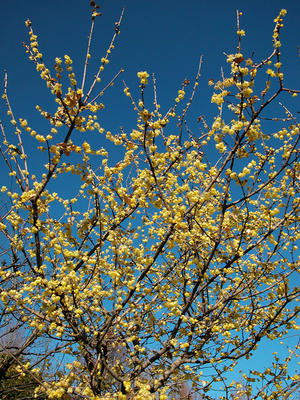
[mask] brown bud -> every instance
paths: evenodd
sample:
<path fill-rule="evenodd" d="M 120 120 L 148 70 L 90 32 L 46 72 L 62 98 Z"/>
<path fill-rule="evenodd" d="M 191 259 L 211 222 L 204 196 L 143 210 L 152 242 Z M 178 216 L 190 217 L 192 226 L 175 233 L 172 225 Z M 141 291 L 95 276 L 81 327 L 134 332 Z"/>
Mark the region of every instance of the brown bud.
<path fill-rule="evenodd" d="M 238 57 L 237 56 L 234 60 L 234 62 L 238 64 L 242 62 L 244 59 L 244 57 L 242 56 Z"/>

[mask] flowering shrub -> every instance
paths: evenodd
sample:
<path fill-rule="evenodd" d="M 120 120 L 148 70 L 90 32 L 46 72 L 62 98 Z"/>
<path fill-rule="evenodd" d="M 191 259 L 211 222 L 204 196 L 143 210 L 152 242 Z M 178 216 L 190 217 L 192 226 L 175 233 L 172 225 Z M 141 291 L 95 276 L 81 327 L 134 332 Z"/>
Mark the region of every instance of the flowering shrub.
<path fill-rule="evenodd" d="M 26 21 L 30 38 L 26 51 L 56 102 L 56 111 L 52 113 L 37 105 L 37 109 L 50 126 L 47 132 L 36 132 L 27 120 L 15 116 L 8 97 L 6 77 L 3 97 L 13 130 L 1 125 L 4 140 L 1 146 L 2 158 L 13 186 L 0 189 L 8 199 L 9 208 L 2 217 L 0 227 L 6 249 L 1 270 L 1 308 L 7 320 L 13 321 L 30 335 L 21 346 L 24 354 L 31 354 L 25 370 L 43 368 L 43 379 L 35 390 L 35 397 L 46 396 L 50 399 L 167 399 L 182 382 L 190 381 L 195 392 L 212 399 L 211 390 L 222 384 L 219 399 L 257 398 L 268 399 L 282 398 L 294 390 L 298 378 L 287 369 L 294 351 L 285 360 L 276 355 L 270 369 L 253 371 L 243 377 L 250 383 L 245 387 L 225 380 L 226 375 L 237 368 L 240 360 L 249 358 L 264 338 L 272 340 L 283 337 L 296 327 L 296 317 L 299 311 L 295 304 L 299 291 L 290 281 L 299 267 L 296 257 L 299 234 L 299 200 L 296 196 L 299 183 L 299 124 L 292 112 L 282 105 L 283 114 L 272 121 L 278 126 L 271 135 L 264 132 L 264 111 L 285 92 L 295 97 L 300 91 L 285 87 L 280 50 L 280 32 L 286 11 L 282 10 L 275 21 L 272 52 L 262 61 L 247 59 L 240 45 L 245 32 L 238 26 L 238 51 L 226 56 L 230 67 L 229 74 L 216 83 L 210 80 L 213 90 L 211 101 L 217 105 L 215 119 L 210 127 L 204 116 L 199 117 L 200 133 L 194 134 L 186 128 L 185 122 L 199 82 L 201 62 L 194 81 L 184 80 L 168 111 L 163 112 L 158 102 L 154 78 L 154 106 L 145 102 L 144 93 L 152 81 L 147 71 L 137 72 L 140 98 L 135 100 L 127 84 L 124 90 L 137 114 L 137 124 L 129 131 L 112 132 L 98 122 L 106 91 L 124 70 L 119 72 L 107 87 L 98 89 L 120 29 L 123 13 L 115 26 L 111 43 L 90 86 L 86 84 L 93 27 L 101 12 L 92 1 L 92 25 L 81 84 L 73 71 L 73 61 L 68 55 L 56 59 L 53 69 L 46 65 L 30 20 Z M 38 176 L 31 171 L 28 157 L 39 157 L 40 151 L 47 155 L 47 164 L 41 166 Z M 56 182 L 68 182 L 70 176 L 79 183 L 77 193 L 68 198 L 64 187 Z M 102 143 L 104 136 L 116 147 L 117 163 Z M 98 148 L 82 136 L 90 130 L 99 134 Z M 23 141 L 27 134 L 39 143 L 37 149 L 27 149 Z M 260 74 L 266 78 L 265 87 L 255 81 Z M 20 360 L 20 374 L 25 367 Z"/>

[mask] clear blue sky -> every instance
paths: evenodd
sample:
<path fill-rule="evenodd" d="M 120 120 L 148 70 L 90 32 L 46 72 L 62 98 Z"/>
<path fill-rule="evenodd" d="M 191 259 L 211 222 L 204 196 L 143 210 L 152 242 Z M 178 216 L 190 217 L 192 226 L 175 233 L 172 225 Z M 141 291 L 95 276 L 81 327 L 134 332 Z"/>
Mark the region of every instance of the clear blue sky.
<path fill-rule="evenodd" d="M 211 77 L 217 80 L 220 76 L 220 67 L 226 61 L 222 52 L 234 52 L 236 44 L 236 9 L 242 10 L 241 27 L 247 31 L 243 45 L 247 50 L 246 55 L 250 57 L 253 51 L 257 60 L 272 49 L 271 39 L 274 19 L 282 7 L 288 10 L 282 35 L 282 48 L 283 58 L 288 62 L 284 66 L 284 71 L 288 71 L 287 82 L 295 82 L 299 77 L 299 60 L 296 46 L 300 44 L 299 30 L 300 0 L 257 0 L 247 1 L 233 0 L 229 1 L 215 0 L 101 0 L 100 5 L 103 16 L 97 20 L 94 45 L 91 52 L 94 60 L 101 58 L 110 40 L 114 24 L 119 17 L 122 7 L 126 8 L 120 35 L 105 78 L 109 81 L 113 73 L 125 66 L 126 72 L 122 76 L 131 87 L 137 84 L 136 73 L 141 70 L 146 70 L 156 75 L 158 82 L 158 93 L 162 104 L 174 98 L 181 83 L 185 77 L 192 78 L 196 71 L 200 55 L 203 55 L 202 78 L 198 95 L 199 102 L 195 105 L 202 114 L 211 109 L 209 105 L 207 81 Z M 0 43 L 1 49 L 0 70 L 7 69 L 9 74 L 9 90 L 17 111 L 30 112 L 36 103 L 36 96 L 46 95 L 46 91 L 40 82 L 39 76 L 29 62 L 21 43 L 28 38 L 24 22 L 29 17 L 32 21 L 34 30 L 39 34 L 40 47 L 49 65 L 53 65 L 54 57 L 68 54 L 74 59 L 76 72 L 80 73 L 89 29 L 89 0 L 47 0 L 43 1 L 33 0 L 1 1 L 0 14 Z M 128 108 L 120 107 L 118 119 L 114 119 L 117 127 L 121 125 L 128 114 Z M 128 104 L 127 99 L 120 99 L 119 88 L 117 87 L 109 93 L 112 99 L 117 99 L 123 104 Z"/>
<path fill-rule="evenodd" d="M 258 61 L 272 50 L 273 21 L 282 7 L 288 10 L 281 38 L 284 64 L 283 69 L 286 74 L 286 86 L 299 86 L 299 60 L 297 47 L 300 43 L 299 30 L 300 0 L 254 0 L 250 1 L 226 0 L 101 0 L 100 5 L 103 16 L 97 20 L 92 51 L 91 71 L 95 71 L 93 61 L 101 58 L 110 42 L 114 27 L 114 22 L 118 20 L 123 6 L 126 8 L 120 34 L 108 68 L 104 78 L 104 85 L 120 68 L 125 67 L 125 72 L 122 76 L 130 87 L 138 94 L 136 73 L 141 70 L 145 70 L 156 75 L 160 102 L 167 107 L 173 101 L 184 78 L 192 79 L 196 72 L 200 55 L 203 55 L 202 76 L 192 112 L 195 119 L 199 115 L 206 114 L 217 108 L 210 103 L 210 92 L 207 83 L 209 78 L 220 79 L 220 66 L 226 64 L 223 52 L 230 53 L 235 52 L 236 44 L 236 9 L 242 10 L 241 27 L 247 32 L 243 44 L 247 58 L 254 52 L 254 59 Z M 44 54 L 46 63 L 52 66 L 56 56 L 61 57 L 68 53 L 74 61 L 75 72 L 81 74 L 90 23 L 90 9 L 88 0 L 75 0 L 71 1 L 59 0 L 22 0 L 2 1 L 0 8 L 0 79 L 2 80 L 4 68 L 8 70 L 9 84 L 9 94 L 17 117 L 22 117 L 39 124 L 38 114 L 33 109 L 37 103 L 46 108 L 50 98 L 45 87 L 34 67 L 28 60 L 22 45 L 22 41 L 28 41 L 27 31 L 24 22 L 27 18 L 31 19 L 35 33 L 39 35 L 40 50 Z M 111 89 L 106 98 L 108 109 L 104 116 L 106 128 L 114 130 L 131 122 L 129 117 L 135 118 L 127 99 L 120 90 L 121 82 Z M 256 363 L 264 363 L 273 351 L 278 350 L 273 344 L 260 353 Z M 4 103 L 1 107 L 1 119 L 5 114 Z"/>
<path fill-rule="evenodd" d="M 236 9 L 242 11 L 241 26 L 246 32 L 242 45 L 245 50 L 245 58 L 254 54 L 254 60 L 258 61 L 272 51 L 272 34 L 274 26 L 273 20 L 282 8 L 287 9 L 282 36 L 283 71 L 287 72 L 285 82 L 287 87 L 293 86 L 299 79 L 299 61 L 297 45 L 300 45 L 299 28 L 300 1 L 290 0 L 254 0 L 250 1 L 192 0 L 181 1 L 177 0 L 101 0 L 100 5 L 103 16 L 97 19 L 89 71 L 93 76 L 96 70 L 97 62 L 105 53 L 114 31 L 114 24 L 119 18 L 122 8 L 126 7 L 120 34 L 103 78 L 103 88 L 120 68 L 126 68 L 116 86 L 109 90 L 105 98 L 106 110 L 102 113 L 101 122 L 105 128 L 115 132 L 122 126 L 130 130 L 137 119 L 127 99 L 123 94 L 123 78 L 134 95 L 138 96 L 138 80 L 136 75 L 138 71 L 145 70 L 156 75 L 159 101 L 163 111 L 168 111 L 185 77 L 192 80 L 196 73 L 200 56 L 203 55 L 202 75 L 197 95 L 192 108 L 190 127 L 195 130 L 199 129 L 196 120 L 199 115 L 205 115 L 209 121 L 217 110 L 216 106 L 210 103 L 211 89 L 207 84 L 210 77 L 217 81 L 220 77 L 220 67 L 226 65 L 224 53 L 236 52 L 237 37 L 236 32 Z M 45 127 L 34 108 L 36 104 L 53 112 L 54 103 L 33 65 L 29 61 L 22 45 L 23 40 L 28 42 L 27 29 L 23 23 L 27 18 L 31 19 L 35 33 L 39 35 L 40 50 L 44 56 L 44 60 L 49 68 L 53 67 L 55 57 L 69 54 L 73 60 L 77 79 L 81 81 L 82 68 L 90 25 L 90 0 L 76 0 L 72 1 L 58 0 L 1 1 L 0 16 L 0 86 L 1 82 L 1 71 L 7 68 L 9 81 L 9 94 L 17 117 L 24 117 L 36 131 Z M 149 87 L 146 97 L 152 102 L 152 91 Z"/>

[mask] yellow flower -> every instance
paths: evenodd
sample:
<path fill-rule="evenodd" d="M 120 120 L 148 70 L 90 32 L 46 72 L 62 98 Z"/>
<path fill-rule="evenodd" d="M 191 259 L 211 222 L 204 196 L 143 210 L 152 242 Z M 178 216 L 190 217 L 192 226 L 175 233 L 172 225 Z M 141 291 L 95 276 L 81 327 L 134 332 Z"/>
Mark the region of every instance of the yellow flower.
<path fill-rule="evenodd" d="M 129 381 L 124 381 L 123 384 L 126 391 L 126 392 L 130 392 L 129 391 L 131 387 L 131 385 Z"/>
<path fill-rule="evenodd" d="M 145 85 L 148 84 L 148 79 L 146 79 L 150 76 L 149 75 L 146 71 L 141 71 L 137 73 L 138 78 L 140 78 L 141 82 L 141 84 Z"/>
<path fill-rule="evenodd" d="M 64 56 L 65 60 L 65 64 L 67 65 L 71 65 L 72 63 L 72 62 L 71 58 L 67 55 Z"/>
<path fill-rule="evenodd" d="M 275 72 L 271 69 L 270 68 L 265 72 L 272 77 L 275 77 Z"/>

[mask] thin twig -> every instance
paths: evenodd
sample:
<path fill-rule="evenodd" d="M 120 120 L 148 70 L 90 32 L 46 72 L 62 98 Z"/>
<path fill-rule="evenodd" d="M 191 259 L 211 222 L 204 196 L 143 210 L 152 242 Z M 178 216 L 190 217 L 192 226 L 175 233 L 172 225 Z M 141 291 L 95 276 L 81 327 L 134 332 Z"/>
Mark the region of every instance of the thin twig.
<path fill-rule="evenodd" d="M 88 41 L 88 43 L 86 57 L 84 67 L 82 82 L 81 87 L 82 92 L 83 92 L 86 78 L 87 67 L 88 65 L 88 61 L 90 57 L 90 49 L 92 36 L 95 22 L 95 18 L 92 18 L 91 26 Z"/>
<path fill-rule="evenodd" d="M 112 86 L 114 82 L 118 77 L 120 74 L 124 72 L 124 71 L 123 67 L 112 79 L 104 88 L 104 89 L 101 90 L 100 93 L 91 100 L 90 103 L 94 103 L 99 97 L 103 95 L 106 90 L 111 86 Z"/>
<path fill-rule="evenodd" d="M 105 61 L 102 61 L 97 73 L 91 86 L 83 101 L 84 105 L 87 102 L 93 90 L 104 67 Z M 115 29 L 115 32 L 112 39 L 110 44 L 107 50 L 106 55 L 104 58 L 105 60 L 108 59 L 108 55 L 109 55 L 113 47 L 116 37 L 119 33 L 119 29 Z M 116 24 L 117 27 L 119 27 L 122 21 L 123 16 L 125 9 L 126 8 L 123 8 L 119 20 Z"/>

